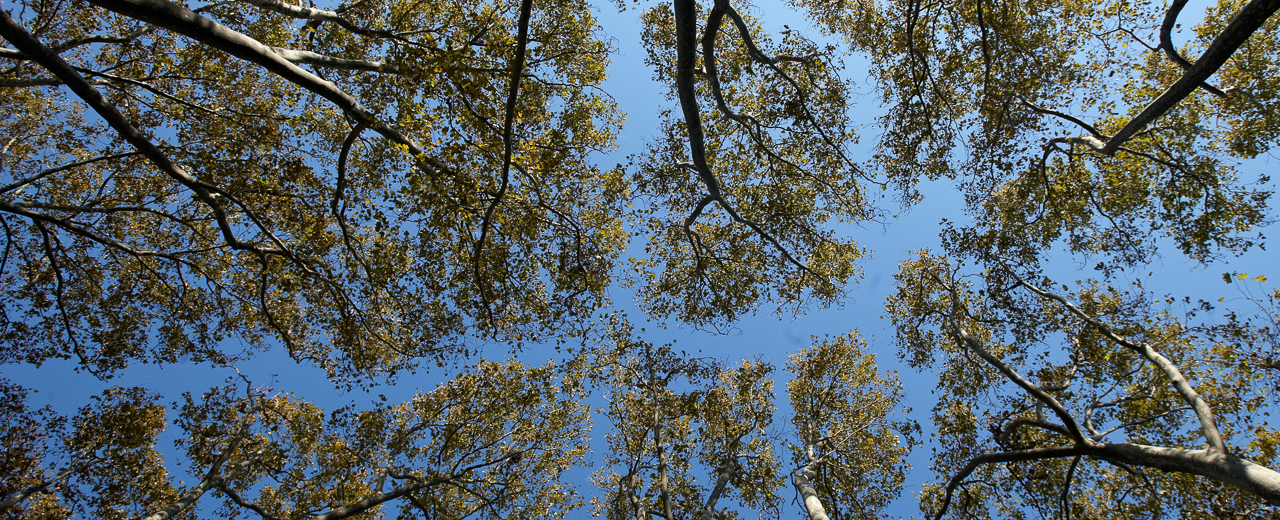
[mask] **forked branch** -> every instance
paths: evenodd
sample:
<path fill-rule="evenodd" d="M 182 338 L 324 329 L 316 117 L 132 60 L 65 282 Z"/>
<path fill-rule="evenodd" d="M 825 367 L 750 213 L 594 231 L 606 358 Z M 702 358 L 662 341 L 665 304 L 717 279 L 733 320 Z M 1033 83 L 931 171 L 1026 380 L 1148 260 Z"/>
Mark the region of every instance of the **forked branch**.
<path fill-rule="evenodd" d="M 1106 156 L 1114 155 L 1133 136 L 1167 112 L 1198 88 L 1224 64 L 1280 7 L 1280 0 L 1251 0 L 1210 44 L 1208 48 L 1192 66 L 1176 82 L 1113 135 L 1099 152 Z"/>
<path fill-rule="evenodd" d="M 1045 291 L 1029 283 L 1010 270 L 1010 272 L 1020 284 L 1041 297 L 1055 301 L 1116 344 L 1140 354 L 1153 363 L 1164 372 L 1180 395 L 1191 407 L 1199 421 L 1202 432 L 1211 451 L 1227 452 L 1226 448 L 1209 405 L 1193 388 L 1175 364 L 1170 361 L 1144 342 L 1140 343 L 1131 341 L 1117 334 L 1109 327 L 1094 317 L 1089 315 L 1062 296 Z"/>
<path fill-rule="evenodd" d="M 740 215 L 724 196 L 718 179 L 706 160 L 705 136 L 694 83 L 697 38 L 696 33 L 697 21 L 695 0 L 674 0 L 674 9 L 677 55 L 676 87 L 689 137 L 691 159 L 695 170 L 706 188 L 709 196 L 736 222 L 747 226 L 756 234 L 778 250 L 789 263 L 821 280 L 826 280 L 797 259 L 780 242 L 757 223 Z M 692 222 L 686 218 L 686 227 Z M 721 11 L 720 17 L 728 11 Z"/>

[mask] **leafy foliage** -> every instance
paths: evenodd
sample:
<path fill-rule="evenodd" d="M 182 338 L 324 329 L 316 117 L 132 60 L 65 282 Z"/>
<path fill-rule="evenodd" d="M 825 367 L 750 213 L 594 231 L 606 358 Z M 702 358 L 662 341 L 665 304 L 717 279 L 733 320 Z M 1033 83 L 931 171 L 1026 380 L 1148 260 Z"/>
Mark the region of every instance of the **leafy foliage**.
<path fill-rule="evenodd" d="M 4 203 L 4 360 L 33 362 L 75 356 L 83 368 L 106 377 L 134 362 L 212 361 L 226 365 L 250 354 L 225 350 L 224 341 L 236 337 L 252 351 L 283 342 L 295 358 L 322 365 L 337 379 L 393 374 L 426 358 L 441 363 L 467 355 L 463 338 L 471 334 L 515 341 L 555 337 L 543 331 L 576 331 L 579 320 L 604 303 L 604 287 L 627 234 L 620 228 L 621 171 L 600 171 L 586 157 L 611 146 L 619 117 L 611 101 L 590 89 L 603 80 L 607 49 L 588 10 L 577 2 L 541 4 L 529 23 L 523 80 L 510 110 L 505 109 L 516 28 L 507 4 L 362 2 L 330 12 L 266 0 L 212 4 L 195 12 L 171 3 L 32 4 L 12 20 L 7 39 L 27 30 L 78 76 L 181 173 L 156 168 L 100 121 L 81 117 L 86 103 L 58 86 L 76 78 L 49 78 L 26 50 L 4 54 Z M 157 19 L 167 10 L 185 13 L 223 31 L 198 41 L 180 36 L 195 30 L 181 20 Z M 505 142 L 512 142 L 513 175 L 499 178 Z M 519 120 L 510 137 L 499 131 L 505 111 Z M 225 54 L 234 43 L 267 53 Z"/>
<path fill-rule="evenodd" d="M 776 402 L 774 365 L 761 355 L 734 362 L 700 358 L 637 336 L 610 299 L 609 287 L 628 286 L 650 319 L 724 331 L 753 312 L 839 305 L 869 252 L 848 232 L 923 201 L 922 184 L 946 178 L 964 195 L 967 210 L 943 221 L 941 255 L 922 250 L 902 263 L 887 308 L 902 361 L 937 378 L 931 483 L 917 496 L 931 517 L 1273 517 L 1280 506 L 1279 436 L 1270 419 L 1279 370 L 1280 292 L 1259 289 L 1267 277 L 1224 273 L 1242 295 L 1209 302 L 1153 294 L 1123 276 L 1173 250 L 1202 265 L 1262 248 L 1274 185 L 1267 175 L 1247 179 L 1243 162 L 1270 154 L 1280 142 L 1280 0 L 1220 0 L 1187 32 L 1178 23 L 1186 3 L 976 0 L 857 2 L 793 0 L 821 35 L 763 29 L 768 12 L 735 0 L 677 0 L 640 6 L 645 63 L 669 90 L 657 134 L 623 165 L 604 167 L 598 154 L 614 150 L 624 116 L 601 86 L 612 50 L 589 5 L 566 0 L 362 1 L 316 5 L 273 0 L 181 4 L 168 0 L 29 0 L 0 9 L 0 363 L 40 366 L 58 359 L 105 382 L 143 364 L 205 364 L 232 371 L 277 348 L 346 391 L 399 382 L 431 366 L 454 368 L 453 377 L 404 401 L 334 405 L 234 378 L 215 388 L 112 387 L 75 412 L 33 407 L 28 383 L 0 380 L 0 515 L 15 518 L 466 518 L 545 518 L 591 511 L 609 519 L 781 517 L 787 483 L 811 520 L 884 516 L 903 490 L 910 451 L 922 443 L 899 380 L 876 367 L 876 346 L 855 333 L 824 338 L 790 356 L 783 368 L 790 408 Z M 882 113 L 864 121 L 846 62 L 865 58 Z M 488 343 L 516 352 L 529 343 L 554 345 L 562 360 L 493 362 L 477 356 Z M 1047 265 L 1064 257 L 1098 264 L 1073 287 Z M 569 479 L 589 464 L 590 449 L 603 447 L 590 500 Z M 865 135 L 878 135 L 869 159 L 856 147 Z M 622 260 L 633 239 L 645 253 Z"/>

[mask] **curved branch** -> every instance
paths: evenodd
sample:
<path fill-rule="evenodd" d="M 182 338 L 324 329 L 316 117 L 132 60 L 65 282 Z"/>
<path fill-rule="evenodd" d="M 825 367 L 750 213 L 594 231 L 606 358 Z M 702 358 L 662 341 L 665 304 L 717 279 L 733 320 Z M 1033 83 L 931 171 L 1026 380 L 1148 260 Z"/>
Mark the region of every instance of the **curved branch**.
<path fill-rule="evenodd" d="M 1211 451 L 1226 452 L 1226 448 L 1211 409 L 1208 404 L 1195 390 L 1174 364 L 1145 343 L 1135 343 L 1118 335 L 1107 326 L 1095 318 L 1087 314 L 1063 297 L 1040 289 L 1028 283 L 1010 269 L 1010 273 L 1022 285 L 1041 297 L 1055 301 L 1067 308 L 1069 312 L 1080 318 L 1115 343 L 1141 354 L 1164 372 L 1180 395 L 1192 408 L 1200 423 L 1201 430 Z"/>
<path fill-rule="evenodd" d="M 265 248 L 239 240 L 232 229 L 217 194 L 206 184 L 201 182 L 173 162 L 75 70 L 50 49 L 46 47 L 9 16 L 8 12 L 0 11 L 0 35 L 60 79 L 79 97 L 104 119 L 123 138 L 149 159 L 160 171 L 192 190 L 196 198 L 211 209 L 227 244 L 235 249 L 251 251 L 263 254 L 288 254 L 285 249 Z"/>
<path fill-rule="evenodd" d="M 1160 40 L 1159 49 L 1163 51 L 1167 57 L 1185 71 L 1191 69 L 1193 65 L 1178 53 L 1172 42 L 1171 33 L 1181 11 L 1189 0 L 1174 0 L 1170 5 L 1163 20 L 1159 35 Z M 1202 82 L 1200 87 L 1220 98 L 1227 98 L 1226 93 L 1206 82 Z"/>
<path fill-rule="evenodd" d="M 248 3 L 273 12 L 294 18 L 308 20 L 308 24 L 326 22 L 332 22 L 353 33 L 365 36 L 371 36 L 397 38 L 394 33 L 387 31 L 381 31 L 360 27 L 345 18 L 337 11 L 328 10 L 284 3 L 277 0 L 243 0 Z"/>
<path fill-rule="evenodd" d="M 1082 457 L 1081 455 L 1076 455 L 1072 460 L 1067 472 L 1062 491 L 1060 495 L 1060 505 L 1062 513 L 1064 519 L 1070 520 L 1070 505 L 1068 501 L 1070 487 L 1079 463 Z"/>
<path fill-rule="evenodd" d="M 979 467 L 986 464 L 1009 462 L 1017 462 L 1058 458 L 1073 457 L 1086 454 L 1086 448 L 1082 446 L 1040 448 L 987 454 L 974 457 L 958 472 L 949 481 L 945 487 L 945 493 L 942 505 L 935 515 L 933 520 L 940 520 L 949 507 L 955 489 L 971 474 Z"/>
<path fill-rule="evenodd" d="M 1020 427 L 1025 426 L 1030 426 L 1060 434 L 1064 436 L 1071 437 L 1071 433 L 1066 427 L 1046 421 L 1037 419 L 1019 418 L 1012 421 L 1000 432 L 999 439 L 1002 442 L 1007 443 L 1010 435 Z"/>
<path fill-rule="evenodd" d="M 947 317 L 953 336 L 966 347 L 994 367 L 1006 377 L 1033 397 L 1047 406 L 1056 414 L 1063 423 L 1073 441 L 1078 445 L 1085 445 L 1089 443 L 1080 431 L 1079 427 L 1075 420 L 1060 402 L 1037 385 L 1033 384 L 1019 374 L 1011 367 L 987 351 L 980 342 L 961 326 L 955 311 Z M 951 293 L 953 309 L 960 307 L 958 291 L 953 284 L 946 283 L 934 272 L 933 279 Z"/>
<path fill-rule="evenodd" d="M 78 167 L 102 161 L 111 160 L 139 155 L 144 152 L 135 151 L 111 155 L 96 157 L 45 170 L 38 174 L 26 179 L 18 180 L 6 186 L 0 188 L 0 194 L 19 189 L 50 175 Z"/>
<path fill-rule="evenodd" d="M 1045 115 L 1051 115 L 1068 121 L 1087 130 L 1095 138 L 1096 143 L 1090 143 L 1090 146 L 1096 149 L 1100 149 L 1106 145 L 1102 142 L 1109 138 L 1101 133 L 1093 126 L 1080 119 L 1068 114 L 1052 109 L 1041 107 L 1030 102 L 1021 96 L 1017 96 L 1020 102 L 1025 106 L 1037 113 Z"/>
<path fill-rule="evenodd" d="M 677 66 L 675 84 L 689 136 L 691 157 L 695 171 L 706 187 L 709 195 L 726 211 L 733 220 L 745 225 L 779 251 L 789 263 L 821 280 L 826 280 L 797 259 L 774 237 L 753 221 L 742 217 L 724 197 L 718 180 L 706 161 L 705 136 L 694 84 L 694 64 L 696 60 L 696 6 L 694 0 L 674 0 L 673 10 L 676 28 Z M 727 0 L 719 0 L 716 7 L 731 15 L 733 9 L 727 5 Z"/>
<path fill-rule="evenodd" d="M 508 96 L 506 101 L 502 136 L 504 147 L 499 189 L 486 209 L 481 223 L 480 234 L 475 246 L 473 257 L 473 265 L 477 284 L 483 287 L 482 255 L 492 223 L 493 216 L 506 194 L 509 186 L 514 141 L 512 136 L 519 89 L 523 72 L 528 41 L 528 28 L 531 16 L 532 0 L 522 0 L 518 23 L 517 46 L 511 69 Z"/>
<path fill-rule="evenodd" d="M 1280 0 L 1251 0 L 1213 41 L 1197 61 L 1172 85 L 1162 94 L 1154 100 L 1107 141 L 1106 146 L 1098 152 L 1106 155 L 1114 155 L 1130 138 L 1171 109 L 1198 88 L 1228 60 L 1236 50 L 1280 8 Z"/>
<path fill-rule="evenodd" d="M 446 169 L 432 158 L 426 156 L 422 148 L 410 138 L 378 120 L 376 116 L 361 106 L 355 98 L 340 89 L 336 85 L 298 67 L 256 40 L 219 24 L 185 7 L 167 0 L 88 0 L 93 4 L 122 15 L 147 22 L 194 39 L 236 57 L 263 67 L 268 71 L 330 101 L 355 120 L 366 125 L 393 142 L 406 147 L 415 159 L 424 161 L 434 169 Z"/>
<path fill-rule="evenodd" d="M 349 251 L 364 269 L 367 274 L 371 272 L 363 256 L 355 247 L 351 239 L 350 230 L 345 218 L 346 205 L 343 194 L 347 183 L 346 176 L 347 163 L 350 150 L 356 140 L 366 127 L 363 123 L 357 123 L 349 133 L 342 145 L 338 160 L 338 169 L 334 195 L 330 203 L 331 211 L 336 217 L 343 235 L 344 243 Z"/>

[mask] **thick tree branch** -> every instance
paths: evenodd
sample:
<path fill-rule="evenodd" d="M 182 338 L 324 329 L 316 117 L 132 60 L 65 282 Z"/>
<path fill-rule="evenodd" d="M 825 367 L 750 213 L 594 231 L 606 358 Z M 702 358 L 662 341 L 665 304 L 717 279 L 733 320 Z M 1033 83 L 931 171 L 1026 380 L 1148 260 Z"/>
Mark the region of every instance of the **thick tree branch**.
<path fill-rule="evenodd" d="M 1273 506 L 1280 506 L 1280 474 L 1269 468 L 1221 451 L 1209 450 L 1192 450 L 1123 443 L 1115 444 L 1096 445 L 1085 449 L 1085 455 L 1121 465 L 1142 466 L 1168 471 L 1198 475 L 1214 479 L 1237 488 L 1261 498 Z"/>
<path fill-rule="evenodd" d="M 356 70 L 392 74 L 400 74 L 399 68 L 393 65 L 378 61 L 362 60 L 334 57 L 309 51 L 270 46 L 266 47 L 288 61 L 297 64 L 304 64 L 327 68 L 346 70 Z"/>
<path fill-rule="evenodd" d="M 695 170 L 712 198 L 726 211 L 733 220 L 745 225 L 780 252 L 789 263 L 821 280 L 826 280 L 797 259 L 774 237 L 755 222 L 741 216 L 723 195 L 719 182 L 706 160 L 705 136 L 694 84 L 697 39 L 696 34 L 697 22 L 695 0 L 674 0 L 674 14 L 676 30 L 677 66 L 675 82 L 689 137 L 691 159 Z"/>
<path fill-rule="evenodd" d="M 522 0 L 518 23 L 517 44 L 511 67 L 507 100 L 504 109 L 504 122 L 502 130 L 502 137 L 504 146 L 499 189 L 485 211 L 481 225 L 479 238 L 476 242 L 473 257 L 473 265 L 477 284 L 483 287 L 483 272 L 482 257 L 492 223 L 493 216 L 506 194 L 509 187 L 511 165 L 514 145 L 513 130 L 519 90 L 523 72 L 528 41 L 528 28 L 531 16 L 532 0 Z"/>
<path fill-rule="evenodd" d="M 198 199 L 211 209 L 227 244 L 233 248 L 267 254 L 286 254 L 286 250 L 279 248 L 266 248 L 239 240 L 232 229 L 215 189 L 201 182 L 173 162 L 133 125 L 72 67 L 32 36 L 5 12 L 0 10 L 0 35 L 60 79 L 78 96 L 105 120 L 123 138 L 143 154 L 164 173 L 190 189 Z"/>
<path fill-rule="evenodd" d="M 811 520 L 830 520 L 811 481 L 816 477 L 816 467 L 819 461 L 815 460 L 793 473 L 793 485 L 800 494 L 804 505 Z"/>
<path fill-rule="evenodd" d="M 39 86 L 55 86 L 62 85 L 64 82 L 57 78 L 43 78 L 38 77 L 34 78 L 0 78 L 0 88 L 21 88 Z M 109 82 L 98 80 L 94 80 L 88 83 L 95 85 L 105 85 Z"/>
<path fill-rule="evenodd" d="M 257 412 L 258 408 L 255 404 L 246 414 L 235 434 L 215 460 L 201 482 L 185 492 L 176 500 L 165 508 L 145 517 L 143 520 L 165 520 L 175 517 L 188 509 L 208 491 L 222 487 L 226 477 L 222 472 L 222 467 L 228 461 L 243 439 L 248 435 L 251 423 L 246 415 Z M 243 468 L 247 464 L 238 464 L 232 471 Z"/>
<path fill-rule="evenodd" d="M 1280 0 L 1251 0 L 1213 41 L 1197 61 L 1185 72 L 1183 76 L 1133 118 L 1113 136 L 1099 152 L 1105 155 L 1114 155 L 1130 138 L 1171 109 L 1198 88 L 1228 60 L 1234 52 L 1280 8 Z"/>
<path fill-rule="evenodd" d="M 717 480 L 711 492 L 708 496 L 699 516 L 699 520 L 711 520 L 714 514 L 716 504 L 727 487 L 730 480 L 736 472 L 738 467 L 736 459 L 727 457 L 718 470 Z"/>
<path fill-rule="evenodd" d="M 1171 34 L 1181 10 L 1185 7 L 1188 0 L 1175 0 L 1170 4 L 1163 21 L 1159 35 L 1160 40 L 1159 49 L 1163 51 L 1167 57 L 1185 71 L 1192 68 L 1193 64 L 1182 57 L 1173 44 Z M 1200 87 L 1220 98 L 1227 98 L 1226 93 L 1206 82 L 1202 82 Z"/>
<path fill-rule="evenodd" d="M 147 22 L 194 39 L 231 55 L 258 65 L 278 76 L 328 100 L 357 122 L 362 123 L 397 144 L 407 147 L 408 151 L 415 159 L 424 161 L 434 169 L 448 170 L 427 155 L 418 144 L 397 130 L 380 121 L 354 98 L 330 82 L 300 68 L 256 40 L 219 24 L 178 4 L 164 0 L 89 0 L 95 5 L 129 17 Z"/>
<path fill-rule="evenodd" d="M 365 36 L 384 37 L 396 38 L 396 35 L 388 31 L 371 29 L 360 27 L 343 17 L 340 12 L 286 3 L 276 0 L 243 0 L 249 3 L 264 9 L 295 18 L 308 20 L 308 25 L 329 22 L 333 23 L 353 33 Z"/>

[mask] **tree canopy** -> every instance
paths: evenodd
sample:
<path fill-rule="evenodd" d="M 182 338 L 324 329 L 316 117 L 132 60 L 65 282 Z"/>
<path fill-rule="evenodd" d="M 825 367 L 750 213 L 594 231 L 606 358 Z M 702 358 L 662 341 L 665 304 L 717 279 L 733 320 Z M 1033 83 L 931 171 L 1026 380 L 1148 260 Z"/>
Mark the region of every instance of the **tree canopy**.
<path fill-rule="evenodd" d="M 36 404 L 43 382 L 0 379 L 0 516 L 7 518 L 501 518 L 718 519 L 801 515 L 816 520 L 902 515 L 905 501 L 930 518 L 1274 517 L 1280 513 L 1280 432 L 1270 419 L 1280 381 L 1280 290 L 1267 290 L 1265 274 L 1238 274 L 1231 263 L 1264 249 L 1274 183 L 1260 164 L 1280 143 L 1280 0 L 1225 0 L 1189 9 L 1186 1 L 968 0 L 796 1 L 758 7 L 741 0 L 635 2 L 637 35 L 606 33 L 597 6 L 565 0 L 347 1 L 24 0 L 0 6 L 0 364 L 62 367 L 104 381 L 124 379 L 142 366 L 206 366 L 227 378 L 217 386 L 115 385 L 71 411 Z M 770 351 L 727 360 L 686 352 L 637 326 L 642 321 L 722 333 L 754 315 L 844 306 L 872 254 L 861 235 L 940 197 L 964 200 L 932 237 L 896 237 L 916 250 L 897 269 L 888 300 L 846 305 L 850 325 L 771 362 Z M 666 90 L 652 138 L 627 142 L 621 101 L 604 89 L 606 75 L 641 62 L 613 63 L 616 37 L 642 40 L 644 71 Z M 370 399 L 338 403 L 251 378 L 239 369 L 281 357 L 324 374 L 324 384 Z M 1215 296 L 1154 293 L 1130 273 L 1162 270 L 1175 260 L 1198 266 L 1193 276 L 1224 279 Z M 893 356 L 936 386 L 932 397 L 876 364 Z M 808 29 L 767 23 L 777 9 L 801 13 Z M 909 486 L 906 474 L 930 447 L 924 487 Z M 371 397 L 405 383 L 423 387 L 402 402 Z M 861 318 L 885 315 L 894 338 L 876 336 Z M 633 298 L 643 317 L 628 317 L 620 297 Z M 925 416 L 908 405 L 933 402 Z"/>

